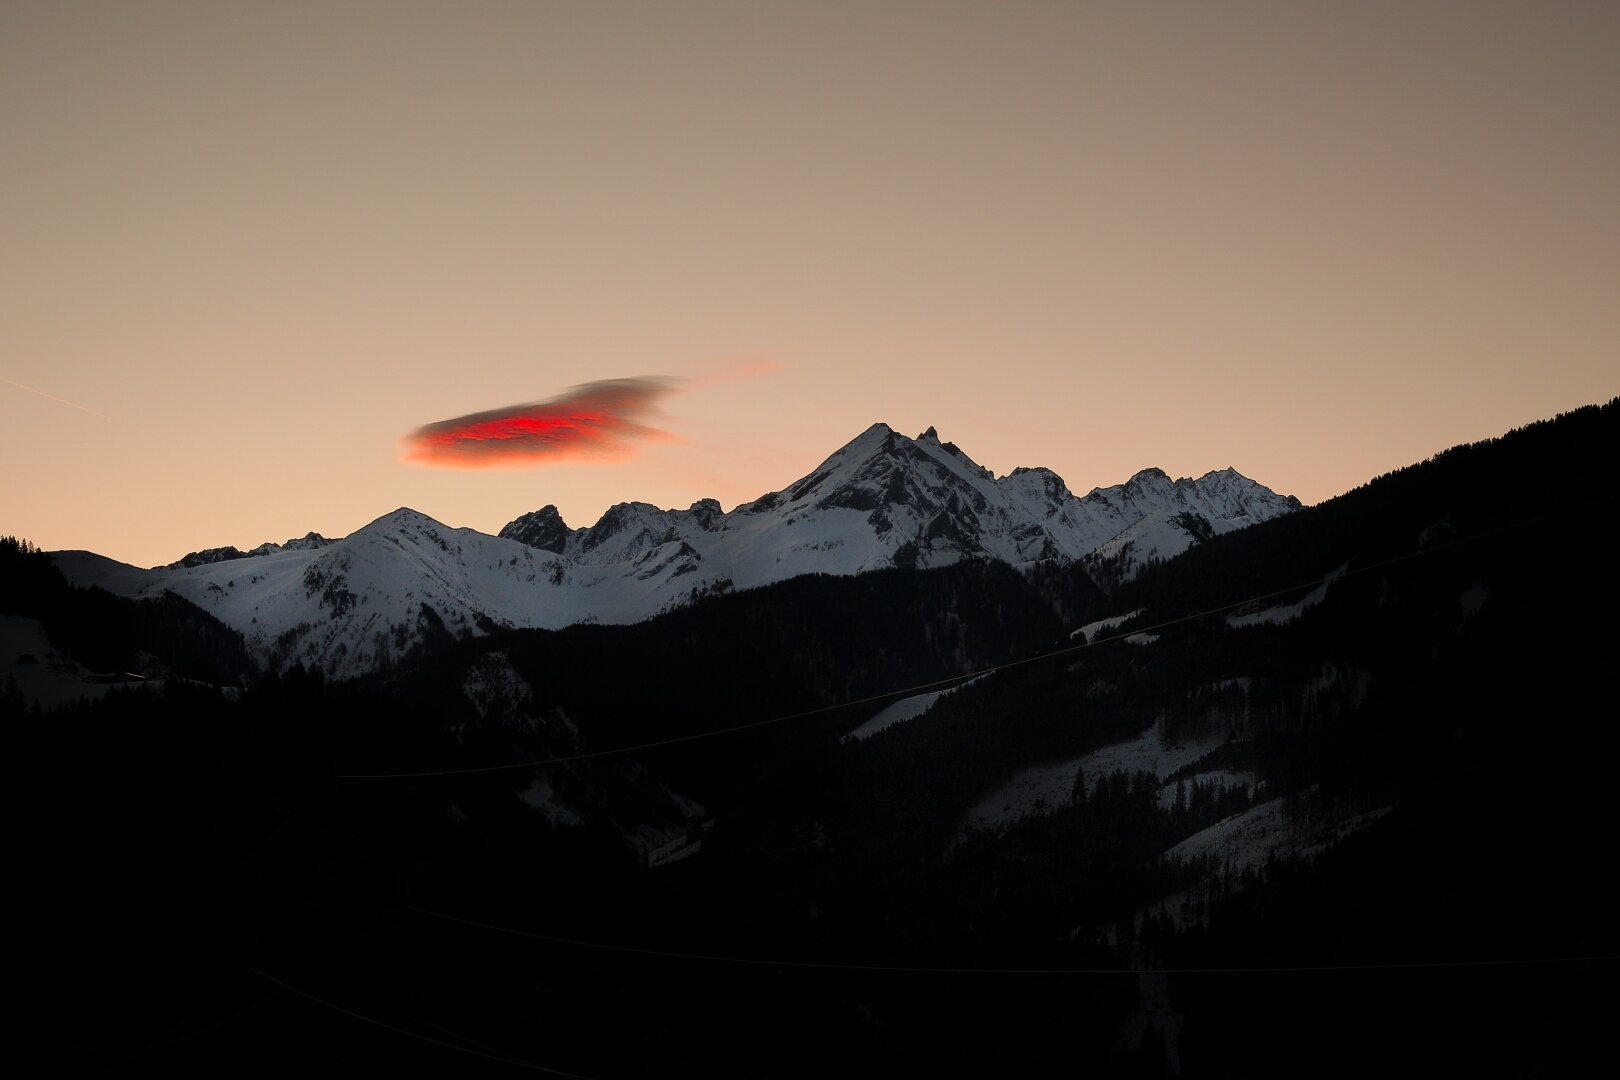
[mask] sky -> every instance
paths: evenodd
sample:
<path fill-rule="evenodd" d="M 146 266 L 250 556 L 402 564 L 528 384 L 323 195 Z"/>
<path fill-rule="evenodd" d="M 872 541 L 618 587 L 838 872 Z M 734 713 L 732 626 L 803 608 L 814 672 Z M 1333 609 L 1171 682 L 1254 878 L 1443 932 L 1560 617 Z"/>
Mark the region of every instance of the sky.
<path fill-rule="evenodd" d="M 1311 504 L 1434 452 L 1620 393 L 1620 4 L 1540 2 L 1179 3 L 859 2 L 73 3 L 0 1 L 0 532 L 152 566 L 208 546 L 346 533 L 401 505 L 487 532 L 549 502 L 577 527 L 618 501 L 739 503 L 788 484 L 877 420 L 913 435 L 930 426 L 998 475 L 1022 465 L 1054 468 L 1078 494 L 1155 465 L 1178 477 L 1229 467 Z M 610 453 L 537 453 L 470 469 L 411 450 L 431 426 L 584 393 L 594 384 L 660 386 Z"/>

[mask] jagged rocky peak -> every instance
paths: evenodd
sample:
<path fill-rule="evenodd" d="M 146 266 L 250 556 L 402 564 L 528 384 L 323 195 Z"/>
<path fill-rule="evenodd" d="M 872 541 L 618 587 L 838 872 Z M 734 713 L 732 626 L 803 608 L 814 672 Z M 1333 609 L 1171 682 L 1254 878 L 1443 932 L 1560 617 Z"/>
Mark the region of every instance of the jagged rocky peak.
<path fill-rule="evenodd" d="M 1258 492 L 1264 492 L 1269 498 L 1273 493 L 1234 468 L 1228 467 L 1220 470 L 1213 470 L 1200 477 L 1196 483 L 1203 490 L 1210 493 L 1221 492 L 1232 492 L 1241 497 L 1251 497 Z M 1302 505 L 1295 496 L 1275 496 L 1280 498 L 1292 509 L 1299 509 Z"/>
<path fill-rule="evenodd" d="M 554 504 L 548 504 L 537 510 L 523 515 L 504 526 L 497 535 L 503 538 L 517 541 L 530 547 L 554 553 L 561 553 L 565 548 L 571 532 Z"/>
<path fill-rule="evenodd" d="M 1072 495 L 1062 477 L 1052 470 L 1042 467 L 1020 467 L 1015 468 L 998 482 L 1002 487 L 1012 490 L 1022 490 L 1039 495 L 1049 501 L 1056 503 L 1071 499 Z"/>
<path fill-rule="evenodd" d="M 767 513 L 788 505 L 796 510 L 814 507 L 839 507 L 871 511 L 888 502 L 904 502 L 908 496 L 903 474 L 914 462 L 933 458 L 917 442 L 901 435 L 886 423 L 873 424 L 830 455 L 810 473 L 782 491 L 768 493 L 738 508 L 737 512 L 746 515 Z"/>
<path fill-rule="evenodd" d="M 327 546 L 334 542 L 312 531 L 301 538 L 292 538 L 281 544 L 266 542 L 245 551 L 230 545 L 191 552 L 181 559 L 166 565 L 166 569 L 189 569 L 221 562 L 271 555 L 286 550 L 312 550 Z"/>
<path fill-rule="evenodd" d="M 648 547 L 664 542 L 670 531 L 670 520 L 663 510 L 646 502 L 622 502 L 612 505 L 593 526 L 583 532 L 579 547 L 580 553 L 590 553 L 591 561 L 618 561 L 632 557 Z"/>
<path fill-rule="evenodd" d="M 942 505 L 947 493 L 970 477 L 987 480 L 992 476 L 951 444 L 939 442 L 936 429 L 930 427 L 913 441 L 883 423 L 875 424 L 833 454 L 814 471 L 781 494 L 789 504 L 821 508 L 845 508 L 877 513 L 886 508 Z M 755 510 L 775 508 L 770 496 L 753 504 Z"/>
<path fill-rule="evenodd" d="M 875 454 L 893 454 L 899 446 L 912 442 L 885 423 L 879 422 L 873 424 L 830 455 L 822 465 L 823 469 L 836 462 L 849 459 L 865 459 Z"/>
<path fill-rule="evenodd" d="M 181 558 L 167 565 L 167 569 L 187 569 L 227 561 L 250 557 L 250 553 L 229 545 L 190 552 Z"/>
<path fill-rule="evenodd" d="M 1177 481 L 1177 488 L 1189 488 L 1189 501 L 1201 504 L 1203 509 L 1212 516 L 1243 520 L 1257 520 L 1301 507 L 1299 500 L 1293 496 L 1281 496 L 1231 468 L 1207 473 L 1196 481 L 1186 480 Z"/>
<path fill-rule="evenodd" d="M 609 507 L 590 530 L 592 534 L 602 538 L 606 538 L 634 525 L 662 515 L 663 511 L 652 504 L 643 502 L 620 502 Z"/>
<path fill-rule="evenodd" d="M 914 442 L 930 444 L 972 466 L 976 469 L 980 468 L 953 442 L 941 440 L 935 427 L 931 425 L 917 436 Z M 981 470 L 987 478 L 991 475 L 987 470 Z"/>
<path fill-rule="evenodd" d="M 725 514 L 718 500 L 711 498 L 696 500 L 684 514 L 692 519 L 706 532 L 714 532 L 724 527 Z M 679 516 L 681 512 L 673 512 L 673 516 Z"/>
<path fill-rule="evenodd" d="M 1156 467 L 1149 467 L 1134 474 L 1124 482 L 1106 487 L 1093 488 L 1084 498 L 1087 503 L 1098 504 L 1131 503 L 1144 499 L 1155 503 L 1172 497 L 1177 485 L 1164 470 Z"/>
<path fill-rule="evenodd" d="M 300 538 L 292 538 L 279 546 L 284 550 L 314 550 L 326 547 L 335 542 L 335 540 L 327 538 L 317 532 L 311 531 Z"/>

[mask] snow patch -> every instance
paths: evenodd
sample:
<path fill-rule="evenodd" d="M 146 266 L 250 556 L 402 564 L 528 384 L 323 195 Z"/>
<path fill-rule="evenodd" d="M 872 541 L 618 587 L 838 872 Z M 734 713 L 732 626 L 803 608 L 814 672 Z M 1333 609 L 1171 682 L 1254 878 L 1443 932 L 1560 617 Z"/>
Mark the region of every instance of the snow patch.
<path fill-rule="evenodd" d="M 1319 604 L 1325 597 L 1332 583 L 1344 574 L 1348 568 L 1347 562 L 1333 570 L 1314 588 L 1298 601 L 1292 604 L 1275 606 L 1251 613 L 1227 615 L 1226 621 L 1230 627 L 1243 627 L 1263 624 L 1282 625 L 1297 619 L 1307 610 Z"/>
<path fill-rule="evenodd" d="M 1213 857 L 1217 862 L 1231 863 L 1239 869 L 1259 868 L 1274 855 L 1287 855 L 1297 850 L 1306 842 L 1296 826 L 1285 799 L 1278 798 L 1257 805 L 1214 824 L 1173 846 L 1164 857 L 1174 860 Z"/>
<path fill-rule="evenodd" d="M 943 692 L 937 691 L 900 699 L 882 710 L 844 737 L 844 741 L 858 741 L 869 737 L 898 723 L 916 718 L 926 713 L 941 696 Z"/>
<path fill-rule="evenodd" d="M 1017 820 L 1071 801 L 1076 770 L 1084 770 L 1087 794 L 1093 794 L 1099 782 L 1114 772 L 1150 772 L 1162 782 L 1168 775 L 1208 754 L 1214 744 L 1166 743 L 1157 724 L 1138 738 L 1104 747 L 1081 756 L 1020 771 L 1008 782 L 978 801 L 968 812 L 958 835 L 977 829 L 1003 829 Z"/>
<path fill-rule="evenodd" d="M 686 859 L 700 852 L 702 847 L 702 838 L 692 839 L 683 834 L 648 852 L 645 857 L 647 868 L 663 866 Z"/>
<path fill-rule="evenodd" d="M 584 822 L 582 817 L 571 808 L 561 802 L 555 790 L 546 779 L 538 777 L 525 789 L 519 793 L 518 799 L 539 812 L 555 827 L 569 827 L 582 826 Z"/>
<path fill-rule="evenodd" d="M 1145 609 L 1139 608 L 1126 613 L 1102 619 L 1086 624 L 1071 632 L 1070 639 L 1083 635 L 1088 642 L 1095 640 L 1099 634 L 1107 634 L 1120 625 L 1141 615 Z"/>
<path fill-rule="evenodd" d="M 958 686 L 903 698 L 892 703 L 845 736 L 841 741 L 848 742 L 863 740 L 898 723 L 914 719 L 927 713 L 938 700 L 978 681 L 982 676 L 967 680 Z"/>
<path fill-rule="evenodd" d="M 1330 843 L 1363 828 L 1390 812 L 1393 807 L 1386 806 L 1324 824 L 1310 814 L 1291 809 L 1289 799 L 1275 798 L 1222 820 L 1173 846 L 1165 854 L 1166 859 L 1187 860 L 1207 857 L 1240 870 L 1259 869 L 1271 859 L 1294 855 L 1309 856 L 1319 853 Z"/>

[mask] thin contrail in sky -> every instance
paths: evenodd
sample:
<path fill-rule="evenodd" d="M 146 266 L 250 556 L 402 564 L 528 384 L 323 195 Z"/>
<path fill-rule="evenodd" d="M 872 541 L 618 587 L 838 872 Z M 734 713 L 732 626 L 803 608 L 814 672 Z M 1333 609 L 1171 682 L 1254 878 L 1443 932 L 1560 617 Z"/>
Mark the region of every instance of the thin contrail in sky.
<path fill-rule="evenodd" d="M 111 419 L 104 414 L 96 410 L 7 378 L 0 376 L 0 381 L 87 413 L 105 419 Z"/>

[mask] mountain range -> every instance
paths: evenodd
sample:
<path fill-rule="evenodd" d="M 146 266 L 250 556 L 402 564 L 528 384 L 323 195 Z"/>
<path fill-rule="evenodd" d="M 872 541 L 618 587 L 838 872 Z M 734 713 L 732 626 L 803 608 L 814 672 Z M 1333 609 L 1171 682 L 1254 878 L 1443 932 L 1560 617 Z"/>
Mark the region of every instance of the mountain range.
<path fill-rule="evenodd" d="M 1048 468 L 1019 468 L 998 478 L 930 428 L 911 439 L 881 423 L 872 425 L 796 482 L 726 512 L 712 498 L 667 511 L 643 502 L 618 502 L 591 527 L 570 528 L 552 505 L 512 520 L 497 536 L 447 525 L 402 507 L 335 541 L 316 534 L 242 551 L 234 547 L 197 550 L 166 566 L 144 570 L 86 552 L 57 552 L 54 561 L 70 582 L 136 598 L 176 593 L 242 634 L 251 653 L 271 669 L 296 661 L 348 678 L 387 666 L 428 642 L 515 628 L 557 628 L 579 623 L 631 624 L 714 595 L 812 574 L 850 575 L 887 568 L 931 568 L 977 559 L 1024 565 L 1044 561 L 1089 562 L 1099 576 L 1116 582 L 1214 536 L 1295 511 L 1301 504 L 1229 469 L 1175 481 L 1159 469 L 1144 469 L 1125 482 L 1077 496 Z"/>
<path fill-rule="evenodd" d="M 618 506 L 590 529 L 572 529 L 548 508 L 488 536 L 399 510 L 343 539 L 197 552 L 149 571 L 0 536 L 0 714 L 19 747 L 20 869 L 44 941 L 29 1027 L 87 1071 L 119 1058 L 177 1075 L 216 1075 L 222 1059 L 268 1075 L 304 1074 L 336 1061 L 409 1075 L 465 1068 L 470 1050 L 575 1076 L 1046 1076 L 1087 1068 L 1109 1076 L 1366 1076 L 1396 1061 L 1424 1075 L 1582 1075 L 1608 1051 L 1617 944 L 1606 858 L 1618 822 L 1613 792 L 1616 585 L 1605 567 L 1620 521 L 1620 400 L 1439 453 L 1321 503 L 1261 520 L 1267 495 L 1228 473 L 1173 483 L 1155 472 L 1077 499 L 1033 469 L 994 479 L 934 438 L 871 429 L 800 482 L 731 511 Z M 600 624 L 503 629 L 502 611 L 553 616 L 560 597 Z M 124 592 L 70 586 L 63 567 Z"/>

